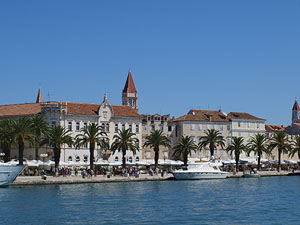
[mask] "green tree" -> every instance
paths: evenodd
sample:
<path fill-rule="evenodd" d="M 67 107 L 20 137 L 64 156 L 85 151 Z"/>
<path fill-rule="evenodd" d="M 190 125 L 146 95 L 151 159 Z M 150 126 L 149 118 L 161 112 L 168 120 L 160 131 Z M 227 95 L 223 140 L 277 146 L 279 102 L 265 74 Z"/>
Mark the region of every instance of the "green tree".
<path fill-rule="evenodd" d="M 146 147 L 150 146 L 154 150 L 155 154 L 154 161 L 155 159 L 155 168 L 159 167 L 158 166 L 159 150 L 159 146 L 170 147 L 170 145 L 169 141 L 167 137 L 162 134 L 164 133 L 160 130 L 153 130 L 150 135 L 146 136 L 146 140 L 144 144 L 144 147 Z"/>
<path fill-rule="evenodd" d="M 33 134 L 31 124 L 31 118 L 27 117 L 20 117 L 20 118 L 16 120 L 12 120 L 12 131 L 13 129 L 14 142 L 17 143 L 18 147 L 19 155 L 19 165 L 23 165 L 23 158 L 25 146 L 26 143 L 30 142 L 32 143 L 33 138 Z"/>
<path fill-rule="evenodd" d="M 279 132 L 274 132 L 274 135 L 270 138 L 270 142 L 268 146 L 269 150 L 271 151 L 276 148 L 277 148 L 278 152 L 278 172 L 280 172 L 281 166 L 281 155 L 284 153 L 288 153 L 291 151 L 292 147 L 291 143 L 288 139 L 288 137 L 284 131 L 277 131 Z"/>
<path fill-rule="evenodd" d="M 295 139 L 292 143 L 292 148 L 289 155 L 291 157 L 295 157 L 293 156 L 297 153 L 298 155 L 298 159 L 300 159 L 300 137 L 298 134 L 295 138 Z"/>
<path fill-rule="evenodd" d="M 236 164 L 236 172 L 240 171 L 239 170 L 239 159 L 240 155 L 243 151 L 247 152 L 247 147 L 244 143 L 244 141 L 243 137 L 232 137 L 232 143 L 227 147 L 226 151 L 230 153 L 232 155 L 234 152 Z"/>
<path fill-rule="evenodd" d="M 38 160 L 39 156 L 39 155 L 38 151 L 42 144 L 43 136 L 45 136 L 49 130 L 49 128 L 50 128 L 48 123 L 42 115 L 36 115 L 31 118 L 31 125 L 33 136 L 33 142 L 35 149 L 35 159 Z"/>
<path fill-rule="evenodd" d="M 55 168 L 58 168 L 59 166 L 60 157 L 61 153 L 61 148 L 63 144 L 65 144 L 72 145 L 73 143 L 72 137 L 70 135 L 70 131 L 69 131 L 64 128 L 60 126 L 54 126 L 52 127 L 51 127 L 48 133 L 42 143 L 50 145 L 52 147 L 53 147 L 54 156 L 55 164 Z"/>
<path fill-rule="evenodd" d="M 91 125 L 90 123 L 87 127 L 83 127 L 81 130 L 81 134 L 79 134 L 76 136 L 75 147 L 78 149 L 89 144 L 90 156 L 90 168 L 93 169 L 94 167 L 94 152 L 96 145 L 97 144 L 102 147 L 108 142 L 104 141 L 107 140 L 103 137 L 107 135 L 106 134 L 105 132 L 102 132 L 102 128 L 100 126 L 93 123 Z"/>
<path fill-rule="evenodd" d="M 214 155 L 214 152 L 217 147 L 219 146 L 223 148 L 225 147 L 225 140 L 223 136 L 221 135 L 220 131 L 218 131 L 214 129 L 209 129 L 204 131 L 205 135 L 205 136 L 200 137 L 199 144 L 198 144 L 200 149 L 202 149 L 208 146 L 210 151 L 211 159 Z"/>
<path fill-rule="evenodd" d="M 139 140 L 133 136 L 135 136 L 136 135 L 129 130 L 131 129 L 122 129 L 121 131 L 120 129 L 116 135 L 114 135 L 113 140 L 114 140 L 111 146 L 111 150 L 112 150 L 114 155 L 115 151 L 122 152 L 122 167 L 125 168 L 126 166 L 126 151 L 128 150 L 132 151 L 135 156 L 137 150 L 138 152 L 139 150 Z"/>
<path fill-rule="evenodd" d="M 193 139 L 189 136 L 181 136 L 177 145 L 175 145 L 173 149 L 174 151 L 173 156 L 178 157 L 182 156 L 183 157 L 184 165 L 187 166 L 188 159 L 188 155 L 192 153 L 191 152 L 193 149 L 194 151 L 198 150 L 198 146 L 194 143 Z"/>
<path fill-rule="evenodd" d="M 6 162 L 10 161 L 11 147 L 14 141 L 14 136 L 12 126 L 12 120 L 7 120 L 9 119 L 0 121 L 0 141 L 3 152 L 5 154 L 4 159 L 5 163 Z"/>
<path fill-rule="evenodd" d="M 251 137 L 247 147 L 248 147 L 248 152 L 250 155 L 250 152 L 254 152 L 254 154 L 257 154 L 258 158 L 258 170 L 260 170 L 261 166 L 261 158 L 263 153 L 265 153 L 269 154 L 269 151 L 267 145 L 267 139 L 265 135 L 263 134 L 256 134 L 256 135 Z"/>

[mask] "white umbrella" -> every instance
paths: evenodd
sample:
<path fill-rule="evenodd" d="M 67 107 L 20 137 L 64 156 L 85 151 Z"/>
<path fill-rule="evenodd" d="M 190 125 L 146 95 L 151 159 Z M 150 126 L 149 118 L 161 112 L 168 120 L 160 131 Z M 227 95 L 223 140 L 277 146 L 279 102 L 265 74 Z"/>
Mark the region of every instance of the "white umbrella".
<path fill-rule="evenodd" d="M 136 165 L 139 165 L 144 166 L 142 165 L 146 166 L 149 166 L 150 164 L 144 161 L 140 161 L 136 162 Z"/>
<path fill-rule="evenodd" d="M 110 162 L 109 165 L 112 166 L 121 166 L 122 164 L 122 162 L 118 161 L 114 162 Z"/>
<path fill-rule="evenodd" d="M 28 167 L 38 167 L 39 165 L 38 161 L 36 160 L 27 160 L 25 164 L 27 164 Z"/>
<path fill-rule="evenodd" d="M 100 160 L 93 163 L 96 165 L 109 165 L 109 162 L 106 160 Z"/>

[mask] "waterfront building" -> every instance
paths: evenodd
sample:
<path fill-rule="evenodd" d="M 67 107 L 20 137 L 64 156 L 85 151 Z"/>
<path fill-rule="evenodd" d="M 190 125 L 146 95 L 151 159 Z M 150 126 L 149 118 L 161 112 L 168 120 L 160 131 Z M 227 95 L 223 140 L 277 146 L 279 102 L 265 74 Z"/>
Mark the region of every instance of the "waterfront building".
<path fill-rule="evenodd" d="M 45 116 L 45 118 L 51 126 L 59 125 L 67 129 L 71 132 L 71 136 L 74 137 L 80 133 L 80 129 L 91 123 L 95 123 L 101 126 L 106 133 L 110 143 L 113 141 L 113 137 L 119 129 L 130 129 L 139 140 L 139 147 L 141 150 L 142 142 L 142 135 L 141 130 L 143 117 L 139 115 L 137 111 L 138 107 L 137 102 L 137 92 L 134 85 L 131 73 L 129 72 L 125 86 L 122 95 L 123 105 L 111 105 L 108 100 L 108 98 L 105 94 L 103 101 L 99 104 L 98 104 L 63 102 L 58 101 L 46 102 L 43 101 L 41 90 L 39 90 L 36 103 L 5 105 L 0 106 L 0 119 L 4 119 L 8 118 L 12 119 L 16 119 L 23 116 L 30 116 L 40 114 Z M 62 147 L 61 158 L 62 161 L 89 161 L 89 145 L 79 150 L 77 150 L 72 146 L 65 145 Z M 110 162 L 115 161 L 121 162 L 122 158 L 122 154 L 117 151 L 114 155 L 110 152 L 104 152 L 97 146 L 95 153 L 95 160 L 104 159 L 108 159 Z M 140 151 L 134 156 L 130 150 L 126 154 L 127 162 L 135 162 L 141 160 L 142 156 L 142 152 Z M 34 150 L 31 146 L 27 146 L 24 157 L 28 159 L 33 159 L 34 155 Z M 41 149 L 40 153 L 47 152 L 50 158 L 52 155 L 52 149 Z M 11 156 L 17 158 L 18 154 L 17 150 L 13 148 Z M 133 92 L 135 92 L 134 98 L 132 96 Z"/>
<path fill-rule="evenodd" d="M 250 137 L 258 133 L 265 133 L 265 120 L 254 116 L 248 113 L 236 112 L 232 112 L 227 115 L 219 110 L 215 111 L 211 110 L 199 110 L 191 109 L 187 114 L 171 121 L 175 128 L 172 136 L 173 140 L 172 143 L 176 144 L 179 137 L 183 135 L 185 136 L 187 135 L 192 137 L 196 144 L 199 144 L 200 137 L 205 136 L 205 130 L 212 129 L 218 130 L 224 138 L 226 144 L 224 149 L 219 147 L 216 149 L 214 157 L 217 159 L 225 160 L 228 159 L 233 159 L 233 156 L 229 155 L 225 150 L 231 142 L 233 136 L 238 137 L 243 137 L 246 145 L 250 138 Z M 210 158 L 210 152 L 208 148 L 201 151 L 191 153 L 190 158 L 193 161 Z M 249 156 L 245 153 L 241 153 L 241 158 L 254 157 L 253 154 Z"/>
<path fill-rule="evenodd" d="M 154 114 L 152 115 L 148 114 L 146 115 L 141 115 L 143 116 L 142 127 L 142 136 L 143 144 L 144 144 L 146 140 L 145 138 L 149 135 L 150 135 L 152 131 L 157 130 L 161 130 L 165 136 L 169 138 L 171 141 L 170 137 L 172 132 L 172 127 L 169 123 L 170 119 L 170 114 L 166 115 Z M 159 157 L 160 160 L 164 160 L 172 158 L 172 155 L 169 154 L 171 153 L 170 148 L 169 148 L 162 146 L 160 146 Z M 142 150 L 142 157 L 147 160 L 154 159 L 154 154 L 155 156 L 154 150 L 149 147 L 143 147 Z"/>

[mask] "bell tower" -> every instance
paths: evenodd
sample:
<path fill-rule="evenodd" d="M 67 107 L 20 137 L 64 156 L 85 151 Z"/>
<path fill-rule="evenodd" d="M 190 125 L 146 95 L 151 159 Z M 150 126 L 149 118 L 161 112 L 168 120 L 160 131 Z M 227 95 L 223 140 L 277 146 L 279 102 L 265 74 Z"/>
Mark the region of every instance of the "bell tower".
<path fill-rule="evenodd" d="M 138 94 L 134 84 L 132 76 L 130 71 L 129 71 L 126 82 L 124 88 L 122 92 L 122 105 L 130 106 L 132 108 L 137 111 L 138 111 Z"/>
<path fill-rule="evenodd" d="M 292 123 L 300 123 L 300 108 L 296 99 L 292 109 Z"/>

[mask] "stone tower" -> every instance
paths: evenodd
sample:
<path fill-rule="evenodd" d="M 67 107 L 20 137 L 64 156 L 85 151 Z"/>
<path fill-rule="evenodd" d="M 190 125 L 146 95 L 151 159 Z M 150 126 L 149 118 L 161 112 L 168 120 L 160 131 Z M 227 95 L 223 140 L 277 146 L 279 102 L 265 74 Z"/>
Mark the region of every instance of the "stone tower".
<path fill-rule="evenodd" d="M 296 99 L 292 109 L 292 123 L 300 123 L 300 108 Z"/>
<path fill-rule="evenodd" d="M 44 102 L 43 98 L 40 87 L 38 93 L 38 95 L 36 101 L 36 103 L 43 103 Z"/>
<path fill-rule="evenodd" d="M 126 105 L 129 106 L 137 111 L 138 111 L 138 94 L 134 84 L 132 76 L 130 70 L 128 74 L 128 75 L 124 88 L 122 92 L 122 105 Z"/>

